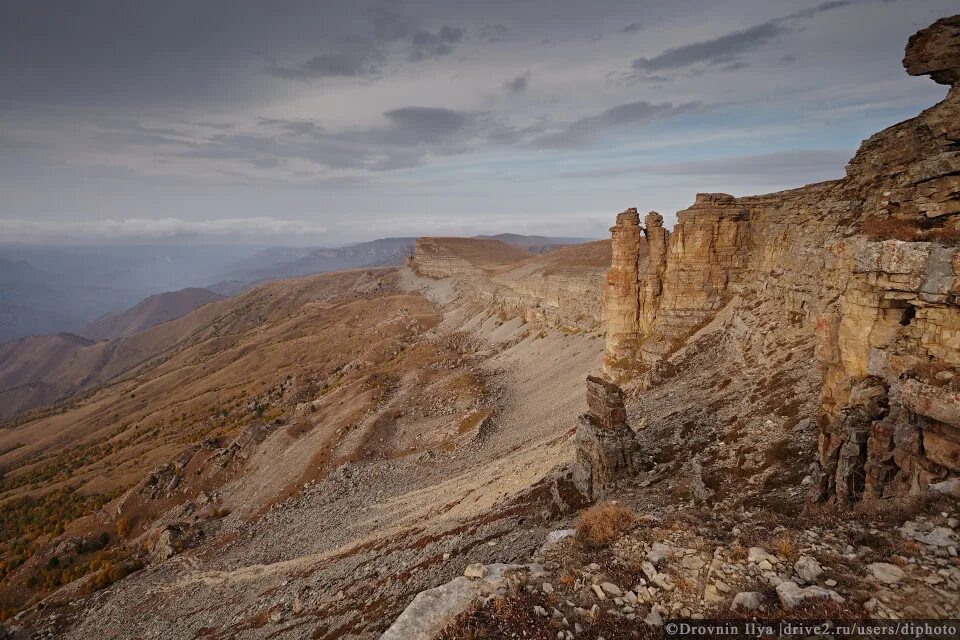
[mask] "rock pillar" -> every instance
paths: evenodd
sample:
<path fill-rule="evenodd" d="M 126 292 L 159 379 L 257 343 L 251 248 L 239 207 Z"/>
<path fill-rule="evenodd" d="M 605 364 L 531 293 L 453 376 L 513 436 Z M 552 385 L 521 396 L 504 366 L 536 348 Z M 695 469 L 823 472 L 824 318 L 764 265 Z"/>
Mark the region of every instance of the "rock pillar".
<path fill-rule="evenodd" d="M 639 307 L 639 333 L 642 337 L 652 334 L 663 288 L 662 275 L 666 267 L 669 238 L 669 231 L 663 227 L 663 218 L 658 212 L 652 211 L 645 216 L 645 227 L 644 232 L 648 248 L 648 258 L 646 268 L 640 278 L 639 292 L 640 296 Z"/>
<path fill-rule="evenodd" d="M 574 483 L 581 492 L 592 500 L 597 500 L 607 493 L 619 480 L 633 476 L 639 471 L 639 444 L 634 433 L 627 424 L 622 391 L 618 386 L 591 375 L 587 380 L 588 412 L 580 417 L 576 437 L 576 455 L 574 467 Z"/>
<path fill-rule="evenodd" d="M 612 265 L 608 272 L 604 298 L 605 314 L 607 325 L 605 366 L 610 370 L 629 369 L 636 350 L 638 335 L 639 293 L 639 270 L 638 261 L 640 249 L 641 233 L 637 209 L 632 208 L 618 214 L 616 225 L 610 229 L 612 236 Z"/>

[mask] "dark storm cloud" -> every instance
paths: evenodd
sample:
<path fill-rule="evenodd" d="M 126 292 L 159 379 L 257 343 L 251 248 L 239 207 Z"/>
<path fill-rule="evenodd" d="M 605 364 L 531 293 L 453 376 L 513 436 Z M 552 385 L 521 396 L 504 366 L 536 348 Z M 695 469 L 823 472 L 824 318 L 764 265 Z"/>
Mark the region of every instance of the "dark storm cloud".
<path fill-rule="evenodd" d="M 413 36 L 411 42 L 411 49 L 409 55 L 410 60 L 417 61 L 438 57 L 450 54 L 466 33 L 466 29 L 444 26 L 435 33 L 425 30 L 417 31 Z"/>
<path fill-rule="evenodd" d="M 728 63 L 726 70 L 734 70 L 746 66 L 738 60 L 742 55 L 759 48 L 779 37 L 794 30 L 789 23 L 794 20 L 811 18 L 818 14 L 853 4 L 855 0 L 834 0 L 741 30 L 734 31 L 712 39 L 673 47 L 652 58 L 636 58 L 631 65 L 633 69 L 646 73 L 652 73 L 675 70 L 701 63 L 712 65 Z"/>
<path fill-rule="evenodd" d="M 560 148 L 582 146 L 592 143 L 599 136 L 613 129 L 642 126 L 656 120 L 668 119 L 703 108 L 700 102 L 690 102 L 678 104 L 668 103 L 653 103 L 645 101 L 638 101 L 613 107 L 595 115 L 581 118 L 568 124 L 557 131 L 547 133 L 532 140 L 535 146 L 550 148 Z"/>
<path fill-rule="evenodd" d="M 626 34 L 635 33 L 641 30 L 641 24 L 637 22 L 629 24 L 622 28 L 621 32 Z"/>
<path fill-rule="evenodd" d="M 513 94 L 519 94 L 524 92 L 527 90 L 531 73 L 529 71 L 523 74 L 505 82 L 504 87 L 507 92 Z"/>

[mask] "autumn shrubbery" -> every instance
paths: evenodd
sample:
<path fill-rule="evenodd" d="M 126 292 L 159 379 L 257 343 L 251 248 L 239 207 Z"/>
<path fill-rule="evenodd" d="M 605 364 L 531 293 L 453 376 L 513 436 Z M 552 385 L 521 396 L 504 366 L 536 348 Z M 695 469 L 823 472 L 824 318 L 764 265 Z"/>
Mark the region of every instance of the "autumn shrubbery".
<path fill-rule="evenodd" d="M 96 571 L 96 575 L 84 586 L 85 593 L 91 593 L 107 587 L 144 567 L 142 562 L 136 559 L 130 560 L 119 560 L 110 556 L 105 556 L 101 558 L 95 558 L 90 564 L 90 571 Z"/>
<path fill-rule="evenodd" d="M 960 243 L 960 227 L 933 227 L 925 229 L 920 226 L 917 221 L 903 218 L 883 217 L 871 217 L 866 219 L 862 225 L 861 229 L 870 239 L 875 241 L 890 240 L 939 242 L 945 244 L 955 244 Z"/>
<path fill-rule="evenodd" d="M 638 517 L 632 510 L 621 504 L 614 502 L 602 502 L 585 510 L 580 514 L 576 526 L 576 537 L 578 541 L 589 546 L 602 546 L 618 540 L 622 536 L 636 524 Z"/>

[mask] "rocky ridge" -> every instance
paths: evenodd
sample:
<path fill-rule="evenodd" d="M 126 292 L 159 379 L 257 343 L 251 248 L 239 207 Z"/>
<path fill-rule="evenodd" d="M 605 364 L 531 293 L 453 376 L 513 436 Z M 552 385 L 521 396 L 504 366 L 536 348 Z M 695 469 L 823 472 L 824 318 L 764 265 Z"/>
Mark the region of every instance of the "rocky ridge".
<path fill-rule="evenodd" d="M 590 511 L 581 513 L 576 530 L 553 531 L 550 544 L 490 593 L 481 594 L 465 612 L 447 611 L 449 626 L 438 637 L 618 638 L 643 636 L 668 617 L 948 618 L 958 610 L 960 585 L 956 501 L 959 494 L 957 380 L 960 261 L 958 89 L 959 17 L 943 19 L 909 39 L 904 65 L 911 74 L 926 73 L 952 88 L 942 103 L 865 141 L 842 179 L 769 195 L 738 198 L 724 194 L 700 194 L 669 232 L 656 211 L 642 219 L 636 208 L 619 213 L 612 231 L 612 258 L 604 289 L 605 373 L 625 387 L 588 377 L 588 411 L 577 430 L 573 475 L 579 490 L 592 499 L 611 499 L 642 514 L 631 528 L 597 544 L 579 531 Z M 601 446 L 598 437 L 621 428 L 634 432 Z M 485 573 L 475 566 L 466 577 Z"/>
<path fill-rule="evenodd" d="M 926 486 L 955 477 L 960 470 L 960 404 L 956 390 L 960 350 L 960 178 L 960 89 L 957 85 L 957 41 L 960 18 L 944 18 L 909 39 L 904 64 L 909 74 L 926 74 L 951 87 L 945 99 L 916 117 L 887 129 L 866 140 L 848 166 L 846 178 L 764 196 L 737 198 L 724 194 L 699 194 L 693 207 L 680 212 L 673 231 L 663 229 L 661 216 L 653 211 L 641 225 L 635 208 L 620 214 L 613 229 L 613 262 L 606 285 L 605 300 L 608 323 L 606 371 L 615 378 L 648 387 L 679 361 L 680 352 L 715 324 L 732 322 L 747 329 L 746 340 L 761 339 L 755 332 L 764 327 L 767 341 L 791 344 L 791 337 L 815 346 L 811 365 L 822 371 L 816 420 L 820 427 L 818 497 L 845 500 L 919 494 Z M 650 255 L 638 251 L 641 231 L 646 237 Z"/>
<path fill-rule="evenodd" d="M 948 512 L 909 520 L 900 528 L 888 532 L 883 524 L 820 522 L 797 528 L 758 522 L 749 512 L 722 516 L 714 512 L 698 523 L 694 513 L 681 511 L 664 517 L 648 515 L 609 545 L 593 547 L 572 530 L 553 532 L 527 565 L 517 566 L 505 580 L 498 569 L 496 582 L 483 591 L 476 589 L 472 608 L 463 613 L 464 605 L 447 600 L 420 614 L 448 623 L 441 634 L 407 635 L 409 639 L 477 637 L 584 638 L 645 638 L 669 619 L 786 619 L 793 620 L 950 618 L 960 605 L 960 571 L 955 562 L 957 518 Z M 485 568 L 473 569 L 471 575 L 485 575 Z"/>
<path fill-rule="evenodd" d="M 604 322 L 601 290 L 604 274 L 610 262 L 610 242 L 598 241 L 559 248 L 536 257 L 496 241 L 471 238 L 419 238 L 410 264 L 419 274 L 436 279 L 453 278 L 461 293 L 500 313 L 505 319 L 519 317 L 532 326 L 559 328 L 570 333 L 601 330 Z"/>

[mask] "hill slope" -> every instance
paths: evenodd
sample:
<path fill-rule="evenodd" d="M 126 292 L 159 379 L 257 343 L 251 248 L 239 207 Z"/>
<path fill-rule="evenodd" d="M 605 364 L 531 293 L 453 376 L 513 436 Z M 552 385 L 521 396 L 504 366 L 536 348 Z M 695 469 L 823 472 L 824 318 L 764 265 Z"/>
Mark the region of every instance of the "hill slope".
<path fill-rule="evenodd" d="M 292 248 L 276 247 L 265 250 L 246 260 L 225 276 L 224 280 L 237 280 L 245 282 L 258 282 L 346 269 L 401 265 L 412 252 L 415 238 L 386 238 L 339 248 Z"/>
<path fill-rule="evenodd" d="M 78 330 L 76 334 L 95 340 L 108 340 L 137 333 L 153 326 L 182 316 L 205 304 L 223 299 L 223 296 L 202 288 L 187 288 L 178 291 L 161 293 L 148 297 L 133 307 L 125 311 L 106 315 Z"/>
<path fill-rule="evenodd" d="M 598 365 L 603 343 L 598 337 L 541 336 L 518 318 L 507 322 L 440 283 L 419 279 L 408 270 L 383 269 L 339 272 L 267 284 L 129 337 L 80 347 L 78 354 L 98 353 L 100 365 L 88 367 L 98 385 L 85 394 L 21 420 L 15 428 L 0 430 L 1 501 L 25 514 L 11 531 L 33 542 L 6 552 L 7 561 L 26 560 L 0 584 L 0 595 L 7 606 L 21 606 L 49 590 L 28 585 L 67 583 L 47 603 L 81 598 L 77 614 L 56 619 L 57 637 L 79 637 L 137 619 L 127 608 L 141 610 L 146 588 L 155 602 L 167 585 L 179 584 L 169 618 L 160 607 L 126 627 L 130 637 L 151 633 L 156 624 L 178 635 L 194 635 L 214 617 L 229 636 L 259 625 L 256 602 L 279 576 L 292 589 L 312 592 L 311 625 L 329 631 L 341 625 L 369 635 L 383 628 L 413 594 L 443 578 L 473 556 L 485 559 L 495 551 L 485 541 L 513 535 L 519 512 L 533 524 L 553 509 L 549 491 L 529 492 L 559 460 L 568 443 L 556 426 L 584 402 L 575 391 L 585 373 Z M 135 559 L 151 565 L 108 591 L 84 596 L 97 576 L 89 571 L 97 547 L 75 542 L 105 539 L 113 566 L 132 566 Z M 177 535 L 176 549 L 194 568 L 167 560 L 163 539 Z M 357 563 L 383 566 L 371 583 L 352 578 Z M 401 582 L 387 578 L 401 567 L 420 565 L 424 569 Z M 454 566 L 436 561 L 452 544 L 463 545 Z M 377 600 L 372 615 L 364 615 L 353 605 L 364 594 Z M 537 543 L 543 529 L 534 524 L 532 536 L 524 533 L 523 549 Z M 191 615 L 175 603 L 210 602 Z M 208 571 L 223 572 L 224 582 L 207 582 Z M 103 612 L 97 603 L 109 593 L 114 599 Z M 330 588 L 350 594 L 343 599 L 328 598 Z M 542 383 L 550 386 L 549 393 L 535 393 Z"/>

